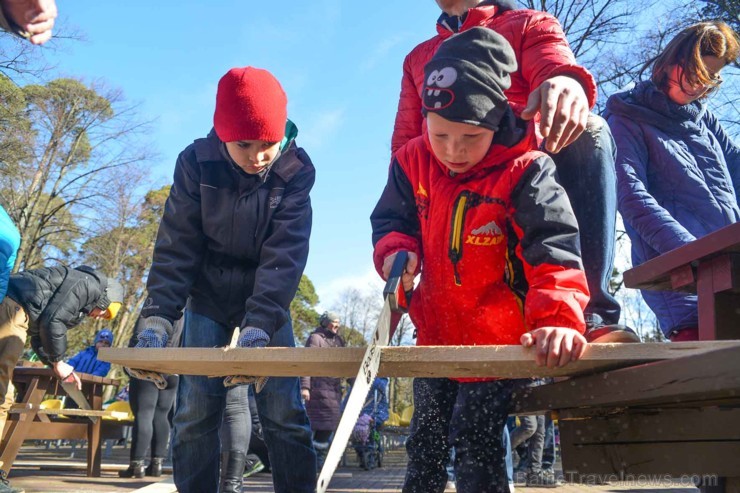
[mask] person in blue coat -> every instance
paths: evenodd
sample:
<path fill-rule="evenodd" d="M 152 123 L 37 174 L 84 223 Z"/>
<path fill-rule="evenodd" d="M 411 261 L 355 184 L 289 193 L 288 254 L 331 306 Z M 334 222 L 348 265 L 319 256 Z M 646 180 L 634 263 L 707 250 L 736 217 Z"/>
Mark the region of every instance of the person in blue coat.
<path fill-rule="evenodd" d="M 111 347 L 113 340 L 113 332 L 109 329 L 105 328 L 98 332 L 95 337 L 93 345 L 90 346 L 79 352 L 67 362 L 76 372 L 89 374 L 104 377 L 108 374 L 111 364 L 108 362 L 102 361 L 98 359 L 98 350 L 102 347 Z"/>
<path fill-rule="evenodd" d="M 738 193 L 740 189 L 740 149 L 730 138 L 716 117 L 707 107 L 707 97 L 720 88 L 722 68 L 738 59 L 738 37 L 726 23 L 714 21 L 694 24 L 681 31 L 652 62 L 652 76 L 629 90 L 612 95 L 607 102 L 605 115 L 614 136 L 617 148 L 618 207 L 632 243 L 632 261 L 635 266 L 740 220 Z M 662 332 L 673 341 L 698 339 L 698 319 L 696 296 L 660 291 L 643 291 L 642 295 L 657 317 Z"/>
<path fill-rule="evenodd" d="M 0 303 L 4 298 L 7 291 L 9 277 L 15 262 L 17 251 L 20 245 L 20 235 L 14 223 L 5 210 L 0 205 Z"/>

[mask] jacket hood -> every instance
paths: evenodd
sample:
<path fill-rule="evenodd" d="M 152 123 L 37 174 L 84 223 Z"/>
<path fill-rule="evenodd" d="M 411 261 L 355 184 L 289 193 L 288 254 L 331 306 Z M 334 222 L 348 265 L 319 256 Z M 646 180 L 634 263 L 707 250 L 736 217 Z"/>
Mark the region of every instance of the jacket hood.
<path fill-rule="evenodd" d="M 492 168 L 508 163 L 528 151 L 537 149 L 534 121 L 525 121 L 516 117 L 509 107 L 502 120 L 500 130 L 495 132 L 492 144 L 487 153 L 481 161 L 471 169 L 461 174 L 452 174 L 444 164 L 438 160 L 432 149 L 426 124 L 423 128 L 423 137 L 426 147 L 436 163 L 445 173 L 448 177 L 465 181 L 486 173 Z"/>
<path fill-rule="evenodd" d="M 693 129 L 706 112 L 706 105 L 701 99 L 685 105 L 679 105 L 675 103 L 662 91 L 655 86 L 652 81 L 640 81 L 634 88 L 614 94 L 607 101 L 604 117 L 608 119 L 609 115 L 622 116 L 641 123 L 647 124 L 671 133 L 681 133 Z"/>

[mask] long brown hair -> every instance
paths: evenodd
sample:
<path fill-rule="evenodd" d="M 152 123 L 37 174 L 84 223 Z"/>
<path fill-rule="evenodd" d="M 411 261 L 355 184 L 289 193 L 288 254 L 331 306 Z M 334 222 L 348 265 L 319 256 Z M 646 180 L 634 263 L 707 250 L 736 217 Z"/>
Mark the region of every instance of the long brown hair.
<path fill-rule="evenodd" d="M 740 49 L 737 35 L 730 26 L 720 21 L 708 21 L 694 24 L 684 29 L 672 39 L 663 51 L 645 66 L 652 64 L 652 81 L 660 89 L 666 92 L 668 83 L 669 69 L 675 65 L 681 68 L 681 77 L 680 84 L 683 89 L 685 82 L 706 85 L 714 85 L 708 93 L 719 85 L 704 63 L 702 56 L 714 56 L 723 61 L 725 65 L 734 62 L 738 57 Z"/>

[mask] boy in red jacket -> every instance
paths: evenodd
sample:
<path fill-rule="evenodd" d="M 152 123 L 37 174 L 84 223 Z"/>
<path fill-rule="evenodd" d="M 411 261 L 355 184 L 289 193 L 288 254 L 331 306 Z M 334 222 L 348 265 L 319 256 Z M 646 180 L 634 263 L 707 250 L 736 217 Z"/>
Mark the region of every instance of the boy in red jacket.
<path fill-rule="evenodd" d="M 588 289 L 581 262 L 577 222 L 563 188 L 558 184 L 553 159 L 537 149 L 533 124 L 515 118 L 504 93 L 517 66 L 511 45 L 501 36 L 487 28 L 475 27 L 445 40 L 425 68 L 422 106 L 427 125 L 423 135 L 408 142 L 395 153 L 387 184 L 372 216 L 375 267 L 386 279 L 397 251 L 409 251 L 403 287 L 412 289 L 414 275 L 420 270 L 422 275 L 411 302 L 410 315 L 418 330 L 418 345 L 489 345 L 498 344 L 536 346 L 537 363 L 559 367 L 579 358 L 585 347 L 583 310 L 589 300 Z M 455 448 L 456 491 L 476 493 L 508 491 L 502 436 L 514 380 L 460 380 L 417 378 L 414 383 L 415 411 L 407 447 L 409 463 L 403 492 L 443 492 L 447 476 L 445 469 L 450 446 Z"/>
<path fill-rule="evenodd" d="M 444 40 L 455 34 L 477 26 L 487 27 L 502 35 L 512 46 L 518 67 L 511 74 L 511 84 L 504 92 L 515 114 L 526 120 L 535 119 L 538 143 L 554 159 L 560 181 L 568 196 L 579 224 L 583 262 L 591 295 L 590 303 L 585 310 L 586 336 L 590 342 L 639 342 L 639 338 L 627 328 L 619 325 L 620 307 L 608 290 L 614 257 L 616 206 L 615 148 L 609 128 L 602 118 L 590 112 L 596 101 L 597 93 L 594 79 L 588 71 L 577 63 L 558 20 L 547 12 L 517 8 L 515 0 L 435 0 L 442 11 L 436 26 L 437 34 L 414 48 L 404 60 L 402 84 L 391 147 L 393 153 L 409 140 L 422 134 L 423 119 L 421 114 L 424 85 L 424 67 Z"/>

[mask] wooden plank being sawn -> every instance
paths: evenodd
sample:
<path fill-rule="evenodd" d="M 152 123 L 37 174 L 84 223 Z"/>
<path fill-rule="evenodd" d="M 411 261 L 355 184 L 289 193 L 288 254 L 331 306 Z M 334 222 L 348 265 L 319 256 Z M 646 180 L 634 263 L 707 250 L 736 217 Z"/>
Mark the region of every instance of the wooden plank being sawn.
<path fill-rule="evenodd" d="M 705 341 L 701 342 L 616 344 L 590 344 L 580 361 L 574 362 L 563 368 L 550 369 L 536 366 L 534 349 L 517 346 L 417 346 L 383 347 L 379 376 L 400 377 L 491 377 L 514 378 L 581 375 L 657 361 L 695 355 L 722 348 L 740 346 L 740 341 Z M 99 349 L 99 359 L 124 366 L 173 374 L 221 376 L 238 374 L 260 376 L 317 376 L 356 377 L 365 347 L 347 348 L 262 348 L 256 349 L 234 348 L 225 350 L 221 348 L 168 348 L 164 349 L 104 348 Z"/>

